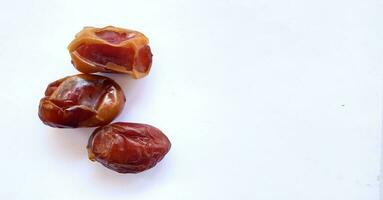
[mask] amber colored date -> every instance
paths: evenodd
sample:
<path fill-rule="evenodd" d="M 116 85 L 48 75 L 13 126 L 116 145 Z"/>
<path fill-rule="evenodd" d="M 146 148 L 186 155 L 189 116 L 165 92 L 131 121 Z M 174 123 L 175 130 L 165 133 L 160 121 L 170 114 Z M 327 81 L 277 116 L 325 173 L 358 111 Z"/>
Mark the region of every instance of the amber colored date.
<path fill-rule="evenodd" d="M 171 144 L 168 138 L 158 129 L 152 126 L 144 124 L 119 122 L 102 127 L 96 129 L 90 137 L 87 146 L 89 159 L 93 161 L 97 161 L 106 167 L 120 173 L 137 173 L 154 167 L 158 162 L 162 160 L 166 153 L 170 150 Z"/>
<path fill-rule="evenodd" d="M 152 54 L 149 46 L 148 45 L 149 40 L 145 35 L 137 31 L 109 26 L 103 28 L 85 27 L 82 31 L 77 34 L 75 38 L 68 47 L 72 60 L 73 65 L 80 71 L 84 73 L 104 72 L 125 73 L 129 74 L 134 78 L 140 78 L 148 74 L 150 70 L 152 62 Z"/>
<path fill-rule="evenodd" d="M 124 106 L 125 102 L 125 97 L 119 85 L 111 79 L 103 76 L 84 74 L 80 74 L 78 75 L 70 76 L 60 79 L 49 84 L 45 92 L 45 96 L 40 101 L 38 114 L 41 120 L 47 125 L 60 128 L 91 127 L 105 125 L 109 123 L 120 113 Z"/>

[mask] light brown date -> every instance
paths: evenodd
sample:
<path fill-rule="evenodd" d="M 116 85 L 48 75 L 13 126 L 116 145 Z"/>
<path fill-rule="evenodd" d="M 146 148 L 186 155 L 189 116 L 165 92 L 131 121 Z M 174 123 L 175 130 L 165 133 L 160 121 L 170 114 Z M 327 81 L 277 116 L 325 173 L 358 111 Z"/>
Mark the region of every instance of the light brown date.
<path fill-rule="evenodd" d="M 154 167 L 158 162 L 162 160 L 166 153 L 170 150 L 171 144 L 168 138 L 158 129 L 152 126 L 144 124 L 119 122 L 100 127 L 96 129 L 90 137 L 87 146 L 89 159 L 93 161 L 97 161 L 106 167 L 120 173 L 137 173 Z"/>
<path fill-rule="evenodd" d="M 152 62 L 152 55 L 150 47 L 148 45 L 149 40 L 145 35 L 137 31 L 109 26 L 103 28 L 85 27 L 82 31 L 77 34 L 75 38 L 68 47 L 68 49 L 72 59 L 72 64 L 80 71 L 84 73 L 104 72 L 125 73 L 129 74 L 134 78 L 140 78 L 148 74 L 150 70 Z"/>
<path fill-rule="evenodd" d="M 80 74 L 78 75 L 70 76 L 60 79 L 49 84 L 45 92 L 45 96 L 40 101 L 38 114 L 43 123 L 50 126 L 59 128 L 92 127 L 104 125 L 109 123 L 120 113 L 124 106 L 125 102 L 125 97 L 119 85 L 111 79 L 103 76 L 84 74 Z"/>

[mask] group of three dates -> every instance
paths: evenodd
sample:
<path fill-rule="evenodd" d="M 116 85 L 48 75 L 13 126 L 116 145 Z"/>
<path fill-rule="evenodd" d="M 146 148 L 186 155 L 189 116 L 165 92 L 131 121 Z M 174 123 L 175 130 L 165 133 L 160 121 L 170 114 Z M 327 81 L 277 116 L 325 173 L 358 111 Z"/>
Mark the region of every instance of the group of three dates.
<path fill-rule="evenodd" d="M 49 84 L 45 92 L 45 96 L 40 101 L 38 114 L 43 123 L 52 127 L 63 128 L 92 127 L 99 127 L 90 136 L 87 147 L 89 159 L 93 161 L 97 161 L 108 168 L 121 173 L 137 173 L 153 167 L 160 161 L 170 149 L 171 144 L 168 138 L 158 129 L 152 126 L 145 124 L 121 122 L 109 124 L 123 109 L 126 99 L 121 87 L 112 79 L 102 76 L 89 74 L 97 72 L 125 73 L 135 78 L 141 78 L 149 73 L 152 61 L 152 55 L 146 36 L 136 31 L 109 26 L 102 28 L 85 27 L 75 38 L 68 47 L 72 59 L 72 63 L 79 71 L 84 73 L 60 79 Z"/>

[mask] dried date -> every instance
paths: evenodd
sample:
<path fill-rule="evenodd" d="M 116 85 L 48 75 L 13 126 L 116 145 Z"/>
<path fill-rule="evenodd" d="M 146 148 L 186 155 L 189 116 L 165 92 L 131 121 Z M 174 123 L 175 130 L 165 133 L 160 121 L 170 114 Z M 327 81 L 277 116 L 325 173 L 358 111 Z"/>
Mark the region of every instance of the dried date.
<path fill-rule="evenodd" d="M 152 63 L 152 55 L 150 47 L 148 45 L 149 40 L 145 35 L 137 31 L 109 26 L 103 28 L 85 27 L 82 31 L 77 34 L 75 38 L 68 47 L 72 60 L 72 64 L 80 71 L 84 73 L 104 72 L 125 73 L 129 74 L 134 78 L 140 78 L 148 74 Z"/>
<path fill-rule="evenodd" d="M 89 159 L 93 161 L 97 161 L 106 167 L 120 173 L 137 173 L 154 167 L 158 162 L 162 160 L 166 153 L 170 150 L 171 144 L 168 138 L 158 129 L 150 125 L 134 123 L 118 122 L 101 127 L 96 129 L 90 137 L 87 146 Z"/>
<path fill-rule="evenodd" d="M 45 92 L 45 96 L 40 101 L 39 110 L 38 114 L 41 120 L 47 125 L 60 128 L 91 127 L 105 125 L 109 123 L 120 113 L 124 106 L 125 102 L 125 97 L 119 85 L 111 79 L 103 76 L 84 74 L 80 74 L 78 75 L 70 76 L 60 79 L 49 84 Z"/>

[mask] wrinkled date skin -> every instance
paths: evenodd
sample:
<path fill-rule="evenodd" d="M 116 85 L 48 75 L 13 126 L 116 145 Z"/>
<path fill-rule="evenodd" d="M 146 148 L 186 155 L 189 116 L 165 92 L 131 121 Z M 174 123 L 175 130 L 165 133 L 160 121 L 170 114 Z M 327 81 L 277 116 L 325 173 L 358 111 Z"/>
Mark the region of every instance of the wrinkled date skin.
<path fill-rule="evenodd" d="M 41 120 L 47 125 L 54 127 L 62 128 L 91 127 L 105 125 L 109 123 L 120 113 L 124 106 L 125 102 L 125 97 L 119 85 L 111 79 L 106 77 L 96 75 L 84 74 L 78 74 L 80 75 L 69 76 L 51 83 L 48 86 L 45 92 L 45 96 L 40 101 L 38 114 Z"/>
<path fill-rule="evenodd" d="M 130 75 L 134 78 L 140 78 L 146 76 L 150 70 L 152 62 L 152 55 L 150 47 L 148 46 L 149 40 L 145 35 L 137 31 L 109 26 L 103 28 L 85 27 L 82 31 L 77 34 L 75 38 L 68 47 L 68 49 L 72 59 L 72 64 L 80 71 L 84 73 L 106 72 L 121 73 L 125 73 Z"/>
<path fill-rule="evenodd" d="M 96 129 L 90 137 L 87 146 L 89 159 L 93 161 L 97 161 L 106 167 L 120 173 L 137 173 L 154 167 L 158 162 L 162 160 L 166 153 L 170 150 L 171 144 L 168 138 L 158 129 L 152 126 L 144 124 L 119 122 Z"/>

